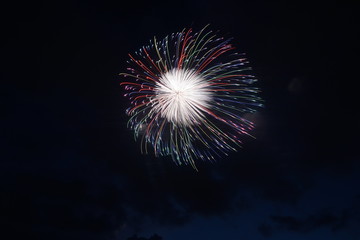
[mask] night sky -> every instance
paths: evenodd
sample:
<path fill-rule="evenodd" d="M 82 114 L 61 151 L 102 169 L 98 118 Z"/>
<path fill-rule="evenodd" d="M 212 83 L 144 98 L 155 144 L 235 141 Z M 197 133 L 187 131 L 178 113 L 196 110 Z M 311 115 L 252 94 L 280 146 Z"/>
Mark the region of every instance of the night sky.
<path fill-rule="evenodd" d="M 236 240 L 360 240 L 360 172 L 358 99 L 359 63 L 359 27 L 356 20 L 359 11 L 354 1 L 307 2 L 303 1 L 222 1 L 129 1 L 73 1 L 15 2 L 1 8 L 1 86 L 0 90 L 1 154 L 0 176 L 1 196 L 0 203 L 1 239 L 104 240 L 182 240 L 186 239 L 213 240 L 223 239 Z M 246 138 L 242 149 L 214 163 L 198 162 L 198 172 L 188 166 L 176 166 L 169 157 L 156 158 L 152 155 L 140 155 L 140 142 L 134 142 L 133 134 L 126 126 L 127 118 L 125 111 L 129 104 L 119 83 L 123 80 L 118 74 L 126 70 L 128 55 L 149 42 L 155 34 L 159 40 L 170 33 L 191 27 L 197 32 L 209 23 L 211 29 L 222 35 L 235 38 L 232 42 L 239 52 L 245 52 L 258 79 L 257 85 L 266 106 L 250 117 L 258 125 L 253 134 L 257 139 Z"/>

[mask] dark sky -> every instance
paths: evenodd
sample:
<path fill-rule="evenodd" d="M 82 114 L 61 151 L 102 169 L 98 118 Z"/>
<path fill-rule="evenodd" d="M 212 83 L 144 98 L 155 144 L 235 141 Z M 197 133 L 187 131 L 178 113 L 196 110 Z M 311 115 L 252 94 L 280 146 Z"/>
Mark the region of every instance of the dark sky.
<path fill-rule="evenodd" d="M 205 240 L 227 239 L 232 240 L 320 240 L 360 239 L 360 178 L 358 96 L 359 64 L 357 52 L 359 44 L 356 1 L 307 2 L 303 1 L 186 1 L 112 1 L 73 1 L 15 2 L 1 8 L 1 57 L 1 159 L 0 172 L 1 182 L 0 218 L 5 231 L 1 231 L 0 239 L 48 239 L 125 240 L 134 235 L 147 239 L 156 234 L 164 240 L 200 239 Z M 119 85 L 122 80 L 118 74 L 126 69 L 127 55 L 147 43 L 155 35 L 159 38 L 189 27 L 197 31 L 210 22 L 211 29 L 234 38 L 233 43 L 240 52 L 246 52 L 267 106 L 251 117 L 259 127 L 253 133 L 258 139 L 246 139 L 243 149 L 214 163 L 198 163 L 199 173 L 188 166 L 177 166 L 168 158 L 156 158 L 151 155 L 140 155 L 140 143 L 133 140 L 132 132 L 126 128 L 127 117 L 124 112 L 129 103 Z"/>

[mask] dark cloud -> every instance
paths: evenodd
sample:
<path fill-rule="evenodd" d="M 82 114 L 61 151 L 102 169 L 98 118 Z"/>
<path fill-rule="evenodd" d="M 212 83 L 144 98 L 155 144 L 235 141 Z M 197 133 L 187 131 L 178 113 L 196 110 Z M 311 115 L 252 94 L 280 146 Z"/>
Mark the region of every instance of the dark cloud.
<path fill-rule="evenodd" d="M 329 228 L 333 232 L 340 231 L 347 228 L 350 222 L 357 221 L 358 216 L 359 212 L 355 211 L 355 209 L 345 209 L 338 213 L 330 212 L 329 210 L 325 210 L 315 215 L 310 215 L 306 217 L 284 216 L 278 216 L 274 215 L 269 218 L 272 220 L 273 225 L 272 229 L 292 231 L 293 232 L 307 233 L 316 230 L 320 228 Z"/>
<path fill-rule="evenodd" d="M 143 237 L 139 237 L 135 234 L 134 236 L 127 238 L 127 240 L 162 240 L 162 237 L 156 234 L 155 234 L 152 236 L 148 238 Z"/>
<path fill-rule="evenodd" d="M 273 231 L 271 225 L 265 223 L 261 224 L 258 228 L 258 232 L 259 230 L 260 234 L 267 238 L 272 236 L 273 235 Z"/>

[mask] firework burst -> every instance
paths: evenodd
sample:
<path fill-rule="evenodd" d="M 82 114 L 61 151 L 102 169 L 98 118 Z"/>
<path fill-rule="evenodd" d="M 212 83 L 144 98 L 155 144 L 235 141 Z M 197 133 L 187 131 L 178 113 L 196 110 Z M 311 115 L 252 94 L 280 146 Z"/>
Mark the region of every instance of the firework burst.
<path fill-rule="evenodd" d="M 131 107 L 126 110 L 130 118 L 128 125 L 134 131 L 135 139 L 141 138 L 141 151 L 147 154 L 149 145 L 154 151 L 156 156 L 170 155 L 177 164 L 190 164 L 196 169 L 195 161 L 199 159 L 213 161 L 218 157 L 236 149 L 241 146 L 241 139 L 243 135 L 251 136 L 249 132 L 254 128 L 253 123 L 243 118 L 244 113 L 254 112 L 257 107 L 261 106 L 261 100 L 257 95 L 259 89 L 249 86 L 256 81 L 255 77 L 246 73 L 250 70 L 244 55 L 234 52 L 234 48 L 230 43 L 231 39 L 220 38 L 210 31 L 206 31 L 206 26 L 200 32 L 193 34 L 191 29 L 172 34 L 159 41 L 154 37 L 150 44 L 141 48 L 133 55 L 129 54 L 131 67 L 127 68 L 128 73 L 120 73 L 126 77 L 130 77 L 131 80 L 122 82 L 127 92 L 125 95 L 131 100 Z"/>

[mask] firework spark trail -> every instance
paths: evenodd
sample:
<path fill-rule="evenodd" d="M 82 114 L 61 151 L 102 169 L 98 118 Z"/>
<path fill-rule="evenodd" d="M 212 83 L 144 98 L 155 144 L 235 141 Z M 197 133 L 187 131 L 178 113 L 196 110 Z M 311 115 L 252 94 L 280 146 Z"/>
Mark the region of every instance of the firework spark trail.
<path fill-rule="evenodd" d="M 247 61 L 242 54 L 230 53 L 235 49 L 230 43 L 230 39 L 217 38 L 211 31 L 205 32 L 207 26 L 199 32 L 192 35 L 192 29 L 169 35 L 159 42 L 155 38 L 150 44 L 139 49 L 134 56 L 129 53 L 131 67 L 127 68 L 128 72 L 119 74 L 132 79 L 121 83 L 128 93 L 124 94 L 131 100 L 131 107 L 126 111 L 130 118 L 127 126 L 134 130 L 135 139 L 141 137 L 142 152 L 148 153 L 148 144 L 153 148 L 156 156 L 170 155 L 177 164 L 189 164 L 196 169 L 195 160 L 199 159 L 213 161 L 217 157 L 230 151 L 234 151 L 241 146 L 241 135 L 251 136 L 249 132 L 254 128 L 253 123 L 241 117 L 246 113 L 253 113 L 257 107 L 262 106 L 260 97 L 256 95 L 260 90 L 250 85 L 256 81 L 255 77 L 246 73 L 250 68 L 246 67 Z"/>

